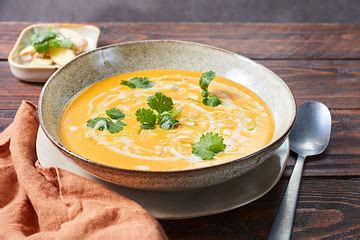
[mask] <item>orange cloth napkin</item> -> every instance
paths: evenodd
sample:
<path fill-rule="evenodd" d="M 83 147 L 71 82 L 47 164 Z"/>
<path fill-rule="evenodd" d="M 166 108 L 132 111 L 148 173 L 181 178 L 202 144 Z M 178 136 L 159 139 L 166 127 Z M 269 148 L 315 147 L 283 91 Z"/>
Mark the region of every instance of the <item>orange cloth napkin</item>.
<path fill-rule="evenodd" d="M 98 239 L 166 239 L 166 235 L 157 221 L 138 204 L 118 194 L 111 191 L 99 184 L 58 168 L 44 168 L 38 163 L 35 150 L 38 125 L 35 108 L 31 103 L 23 102 L 20 107 L 13 122 L 0 136 L 0 239 L 22 239 L 26 236 L 30 239 Z"/>

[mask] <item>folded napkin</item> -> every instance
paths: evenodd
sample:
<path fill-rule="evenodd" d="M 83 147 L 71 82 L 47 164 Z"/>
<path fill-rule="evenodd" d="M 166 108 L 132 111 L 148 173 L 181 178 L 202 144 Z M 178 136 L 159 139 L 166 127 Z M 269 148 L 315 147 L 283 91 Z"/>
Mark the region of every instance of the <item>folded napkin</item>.
<path fill-rule="evenodd" d="M 13 122 L 0 136 L 0 239 L 22 239 L 26 236 L 30 239 L 98 239 L 166 239 L 166 235 L 157 221 L 138 204 L 116 193 L 112 192 L 105 187 L 99 184 L 58 168 L 44 168 L 38 163 L 35 149 L 38 124 L 35 107 L 30 102 L 22 102 Z"/>

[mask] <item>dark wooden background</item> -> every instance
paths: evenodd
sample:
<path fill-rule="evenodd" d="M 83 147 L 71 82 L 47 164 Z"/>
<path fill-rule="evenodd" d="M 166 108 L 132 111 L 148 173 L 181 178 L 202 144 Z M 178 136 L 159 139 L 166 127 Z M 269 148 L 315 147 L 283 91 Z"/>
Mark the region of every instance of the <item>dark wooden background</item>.
<path fill-rule="evenodd" d="M 333 121 L 332 133 L 330 145 L 326 152 L 320 156 L 309 158 L 306 162 L 293 233 L 293 239 L 314 238 L 338 239 L 343 238 L 360 238 L 360 24 L 274 24 L 206 23 L 96 23 L 101 29 L 100 46 L 118 42 L 149 39 L 179 39 L 209 44 L 242 54 L 258 61 L 272 70 L 288 83 L 294 94 L 298 105 L 308 100 L 320 100 L 330 108 Z M 244 207 L 225 213 L 212 216 L 185 220 L 160 221 L 170 239 L 263 239 L 267 236 L 294 163 L 294 155 L 290 160 L 283 177 L 275 188 L 264 197 Z M 32 84 L 19 81 L 12 76 L 7 61 L 7 57 L 21 30 L 31 23 L 2 22 L 0 26 L 0 130 L 5 129 L 11 122 L 21 101 L 25 99 L 36 103 L 43 84 Z"/>

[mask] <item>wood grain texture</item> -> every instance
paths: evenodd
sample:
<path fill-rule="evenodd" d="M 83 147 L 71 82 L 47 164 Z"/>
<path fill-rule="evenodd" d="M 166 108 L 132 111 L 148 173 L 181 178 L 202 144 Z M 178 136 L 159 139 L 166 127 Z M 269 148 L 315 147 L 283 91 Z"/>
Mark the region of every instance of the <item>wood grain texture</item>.
<path fill-rule="evenodd" d="M 318 239 L 322 238 L 333 239 L 355 239 L 360 237 L 360 226 L 359 222 L 360 210 L 360 178 L 342 180 L 336 179 L 315 179 L 303 179 L 300 191 L 298 206 L 293 231 L 292 239 Z M 266 239 L 269 232 L 287 182 L 286 180 L 281 180 L 279 184 L 269 193 L 255 202 L 241 208 L 228 212 L 211 216 L 184 220 L 160 221 L 170 239 L 204 239 L 208 240 L 215 239 Z"/>
<path fill-rule="evenodd" d="M 290 24 L 252 23 L 248 24 L 244 23 L 95 23 L 102 29 L 99 46 L 127 41 L 155 39 L 174 39 L 198 42 L 212 45 L 233 51 L 255 59 L 360 59 L 360 24 Z M 0 59 L 6 59 L 21 30 L 32 23 L 27 22 L 23 23 L 8 23 L 4 22 L 0 24 Z"/>
<path fill-rule="evenodd" d="M 311 100 L 317 100 L 322 102 L 330 108 L 343 108 L 347 109 L 356 108 L 360 108 L 360 61 L 341 61 L 337 60 L 325 61 L 307 61 L 303 60 L 299 61 L 273 60 L 274 61 L 262 60 L 261 63 L 276 73 L 288 84 L 296 99 L 298 105 Z"/>
<path fill-rule="evenodd" d="M 178 39 L 209 44 L 230 50 L 258 60 L 283 78 L 293 91 L 298 105 L 308 100 L 320 100 L 330 107 L 333 121 L 330 145 L 326 152 L 319 156 L 310 158 L 306 161 L 296 217 L 293 233 L 293 239 L 360 239 L 360 88 L 360 24 L 252 24 L 230 23 L 97 23 L 102 30 L 99 46 L 118 42 L 151 39 Z M 269 193 L 257 201 L 239 209 L 217 215 L 193 219 L 161 222 L 170 239 L 266 239 L 295 161 L 292 154 L 283 177 L 278 185 Z M 17 23 L 0 23 L 0 131 L 10 124 L 22 100 L 29 100 L 36 104 L 43 84 L 32 84 L 19 81 L 12 76 L 5 60 L 21 30 L 31 23 Z"/>

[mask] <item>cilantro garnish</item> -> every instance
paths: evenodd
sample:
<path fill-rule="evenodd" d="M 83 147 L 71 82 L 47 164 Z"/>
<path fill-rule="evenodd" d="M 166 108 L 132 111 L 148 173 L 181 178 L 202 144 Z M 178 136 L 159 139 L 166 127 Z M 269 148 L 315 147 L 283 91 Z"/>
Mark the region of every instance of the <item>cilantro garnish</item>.
<path fill-rule="evenodd" d="M 38 44 L 47 41 L 56 37 L 56 33 L 49 30 L 50 31 L 39 33 L 33 34 L 30 39 L 31 43 L 34 44 Z"/>
<path fill-rule="evenodd" d="M 102 131 L 106 128 L 107 130 L 107 126 L 108 118 L 100 117 L 96 117 L 92 119 L 89 119 L 87 122 L 87 127 L 94 128 L 98 129 L 98 130 Z"/>
<path fill-rule="evenodd" d="M 150 108 L 147 109 L 143 108 L 138 109 L 136 112 L 137 121 L 141 123 L 140 127 L 143 129 L 155 129 L 157 123 L 160 125 L 160 128 L 168 130 L 174 128 L 179 125 L 179 121 L 174 118 L 181 113 L 181 110 L 177 110 L 173 109 L 173 102 L 171 98 L 167 96 L 160 92 L 148 98 L 148 104 Z"/>
<path fill-rule="evenodd" d="M 215 72 L 211 71 L 208 71 L 203 73 L 199 80 L 199 84 L 202 90 L 202 92 L 201 94 L 203 98 L 203 104 L 213 107 L 218 106 L 220 103 L 221 105 L 221 100 L 215 95 L 209 93 L 208 88 L 211 82 L 212 82 L 216 75 L 215 76 Z"/>
<path fill-rule="evenodd" d="M 127 80 L 122 80 L 121 83 L 123 85 L 125 85 L 129 87 L 130 88 L 150 88 L 155 84 L 148 79 L 150 78 L 144 77 L 134 77 Z"/>
<path fill-rule="evenodd" d="M 70 49 L 74 47 L 74 44 L 70 39 L 66 38 L 60 34 L 49 30 L 50 31 L 38 33 L 32 35 L 30 40 L 32 45 L 33 45 L 37 52 L 41 53 L 48 52 L 50 48 L 68 48 Z"/>
<path fill-rule="evenodd" d="M 160 128 L 167 130 L 172 129 L 178 125 L 179 125 L 179 121 L 177 120 L 173 117 L 167 114 L 162 116 L 160 114 L 159 120 Z"/>
<path fill-rule="evenodd" d="M 123 122 L 118 120 L 113 120 L 108 122 L 109 126 L 108 127 L 108 131 L 113 134 L 123 130 L 123 127 L 126 126 L 126 123 Z"/>
<path fill-rule="evenodd" d="M 125 116 L 125 114 L 120 110 L 116 108 L 112 108 L 110 109 L 109 109 L 105 111 L 107 115 L 108 116 L 113 119 L 123 119 Z"/>
<path fill-rule="evenodd" d="M 223 139 L 219 134 L 210 132 L 209 133 L 203 134 L 200 138 L 199 142 L 192 144 L 192 153 L 198 156 L 203 160 L 209 160 L 213 159 L 216 154 L 222 151 L 226 148 L 226 146 L 223 142 Z"/>
<path fill-rule="evenodd" d="M 153 109 L 159 113 L 160 114 L 166 111 L 169 111 L 173 109 L 173 103 L 171 98 L 167 96 L 160 92 L 159 92 L 154 95 L 149 97 L 148 99 L 148 103 L 149 107 Z"/>
<path fill-rule="evenodd" d="M 105 111 L 105 112 L 108 117 L 96 117 L 88 120 L 87 123 L 87 127 L 94 128 L 101 131 L 106 130 L 113 134 L 123 130 L 123 127 L 127 125 L 127 124 L 121 121 L 125 116 L 125 114 L 120 110 L 116 108 L 112 108 Z"/>
<path fill-rule="evenodd" d="M 207 71 L 207 72 L 202 73 L 202 77 L 201 75 L 199 83 L 200 86 L 203 90 L 207 90 L 211 82 L 216 76 L 215 72 L 211 71 Z"/>
<path fill-rule="evenodd" d="M 157 117 L 152 109 L 149 109 L 141 108 L 136 111 L 137 122 L 138 120 L 141 124 L 140 128 L 141 127 L 143 129 L 154 129 L 156 123 Z"/>
<path fill-rule="evenodd" d="M 219 105 L 220 103 L 221 105 L 221 100 L 216 96 L 212 95 L 212 96 L 204 98 L 203 99 L 203 104 L 205 104 L 205 105 L 214 107 Z"/>

